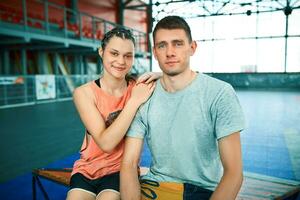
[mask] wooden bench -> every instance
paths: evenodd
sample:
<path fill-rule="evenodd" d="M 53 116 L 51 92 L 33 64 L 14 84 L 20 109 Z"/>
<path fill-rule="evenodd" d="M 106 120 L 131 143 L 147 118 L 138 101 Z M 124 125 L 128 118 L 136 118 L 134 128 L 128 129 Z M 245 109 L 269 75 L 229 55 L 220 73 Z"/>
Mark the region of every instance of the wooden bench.
<path fill-rule="evenodd" d="M 244 178 L 242 186 L 237 198 L 239 200 L 268 200 L 272 199 L 279 200 L 296 200 L 300 192 L 300 182 L 293 181 L 289 180 L 272 177 L 259 174 L 244 172 Z"/>
<path fill-rule="evenodd" d="M 40 180 L 40 178 L 46 179 L 51 181 L 68 187 L 69 185 L 71 176 L 72 168 L 52 169 L 45 169 L 41 168 L 43 169 L 34 169 L 32 172 L 32 186 L 33 200 L 36 200 L 36 185 L 40 189 L 43 195 L 46 200 L 50 200 L 49 199 L 48 195 L 42 184 Z"/>
<path fill-rule="evenodd" d="M 269 200 L 273 199 L 278 200 L 296 200 L 298 195 L 300 199 L 300 182 L 293 181 L 267 176 L 251 173 L 245 172 L 243 184 L 241 189 L 236 200 Z M 48 195 L 41 182 L 39 178 L 43 178 L 65 186 L 69 186 L 70 179 L 71 175 L 71 168 L 66 168 L 62 169 L 36 169 L 32 171 L 32 181 L 33 199 L 36 200 L 36 184 L 42 192 L 45 199 L 49 199 Z M 141 167 L 141 174 L 145 174 L 149 169 L 145 167 Z"/>

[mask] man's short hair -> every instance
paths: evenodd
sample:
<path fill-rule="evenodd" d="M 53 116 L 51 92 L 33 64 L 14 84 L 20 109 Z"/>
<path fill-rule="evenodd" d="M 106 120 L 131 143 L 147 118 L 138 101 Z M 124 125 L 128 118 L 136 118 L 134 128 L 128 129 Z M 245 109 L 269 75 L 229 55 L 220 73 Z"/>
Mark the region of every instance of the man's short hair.
<path fill-rule="evenodd" d="M 185 32 L 188 38 L 189 42 L 193 42 L 192 41 L 191 31 L 190 28 L 188 24 L 182 17 L 176 16 L 167 16 L 160 20 L 156 25 L 153 32 L 153 41 L 155 41 L 156 32 L 160 29 L 170 29 L 168 30 L 177 29 L 183 29 Z"/>

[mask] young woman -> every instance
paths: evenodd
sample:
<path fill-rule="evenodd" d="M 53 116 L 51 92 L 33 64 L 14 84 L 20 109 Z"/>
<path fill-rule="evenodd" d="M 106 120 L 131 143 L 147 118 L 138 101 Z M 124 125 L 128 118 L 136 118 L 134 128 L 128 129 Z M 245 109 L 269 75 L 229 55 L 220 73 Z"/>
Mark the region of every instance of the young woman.
<path fill-rule="evenodd" d="M 109 200 L 120 199 L 119 188 L 119 174 L 124 145 L 124 136 L 132 121 L 140 105 L 147 101 L 154 89 L 155 85 L 152 80 L 157 78 L 159 74 L 153 74 L 144 75 L 138 83 L 133 79 L 128 78 L 127 75 L 133 65 L 135 41 L 131 32 L 123 28 L 115 28 L 104 35 L 99 53 L 102 59 L 104 68 L 103 73 L 99 79 L 85 84 L 75 89 L 73 98 L 81 119 L 86 129 L 86 134 L 80 151 L 81 155 L 80 159 L 74 163 L 70 185 L 70 190 L 67 197 L 68 200 L 87 200 L 104 199 Z"/>

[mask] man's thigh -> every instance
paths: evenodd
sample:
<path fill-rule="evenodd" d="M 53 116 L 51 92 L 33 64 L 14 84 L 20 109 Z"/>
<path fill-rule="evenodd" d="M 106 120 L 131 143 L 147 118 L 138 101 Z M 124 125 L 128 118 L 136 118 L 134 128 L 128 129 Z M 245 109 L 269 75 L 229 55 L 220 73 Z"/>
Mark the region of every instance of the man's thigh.
<path fill-rule="evenodd" d="M 209 199 L 212 193 L 212 191 L 201 188 L 201 187 L 189 184 L 183 184 L 171 182 L 158 182 L 147 180 L 142 180 L 141 183 L 142 200 L 155 200 L 153 199 L 159 200 L 166 200 L 170 199 L 175 200 L 205 200 Z"/>
<path fill-rule="evenodd" d="M 208 200 L 212 194 L 214 192 L 194 185 L 185 183 L 184 186 L 184 190 L 183 199 L 186 200 Z"/>

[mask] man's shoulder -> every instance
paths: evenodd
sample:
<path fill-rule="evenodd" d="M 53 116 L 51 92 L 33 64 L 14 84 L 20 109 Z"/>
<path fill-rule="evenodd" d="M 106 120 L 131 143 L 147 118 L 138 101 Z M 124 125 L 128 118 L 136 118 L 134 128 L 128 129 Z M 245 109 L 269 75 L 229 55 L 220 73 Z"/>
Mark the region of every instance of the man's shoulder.
<path fill-rule="evenodd" d="M 139 107 L 138 111 L 142 116 L 147 114 L 152 104 L 158 104 L 156 103 L 160 101 L 163 99 L 161 99 L 163 95 L 162 96 L 162 92 L 160 88 L 158 87 L 162 87 L 157 85 L 160 84 L 159 80 L 156 81 L 156 86 L 153 93 L 152 94 L 145 103 L 144 103 Z"/>
<path fill-rule="evenodd" d="M 224 86 L 223 87 L 227 85 L 231 85 L 230 84 L 224 81 L 217 78 L 213 77 L 213 75 L 207 74 L 199 74 L 202 79 L 210 83 L 211 84 L 218 86 L 222 86 L 220 87 Z"/>
<path fill-rule="evenodd" d="M 223 89 L 232 87 L 231 84 L 224 81 L 211 76 L 212 75 L 204 74 L 199 73 L 198 82 L 198 86 L 202 88 L 200 89 L 206 89 L 211 92 L 215 92 L 213 91 L 219 92 L 221 90 L 225 90 Z"/>

